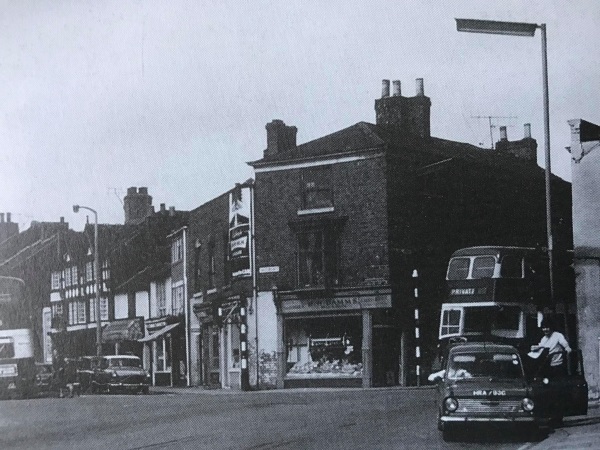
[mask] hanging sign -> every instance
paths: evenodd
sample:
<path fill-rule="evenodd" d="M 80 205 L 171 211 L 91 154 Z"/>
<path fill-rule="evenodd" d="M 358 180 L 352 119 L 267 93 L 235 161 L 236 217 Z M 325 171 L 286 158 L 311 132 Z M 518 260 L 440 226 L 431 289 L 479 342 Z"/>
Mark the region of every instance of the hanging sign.
<path fill-rule="evenodd" d="M 250 210 L 251 194 L 249 186 L 239 186 L 229 194 L 229 259 L 232 279 L 242 278 L 251 276 L 250 244 Z"/>

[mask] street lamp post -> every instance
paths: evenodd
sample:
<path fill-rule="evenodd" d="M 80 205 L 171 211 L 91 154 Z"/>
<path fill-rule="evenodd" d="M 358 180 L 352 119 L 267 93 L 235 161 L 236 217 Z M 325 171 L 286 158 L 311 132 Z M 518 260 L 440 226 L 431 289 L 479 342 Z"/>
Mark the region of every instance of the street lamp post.
<path fill-rule="evenodd" d="M 547 245 L 549 272 L 550 297 L 551 303 L 554 307 L 553 246 L 552 228 L 551 221 L 551 197 L 550 180 L 551 168 L 550 145 L 549 104 L 547 57 L 546 28 L 546 24 L 536 24 L 516 22 L 507 22 L 471 19 L 455 19 L 458 31 L 465 32 L 533 37 L 538 27 L 541 31 L 543 87 L 544 126 L 545 148 L 545 179 L 546 213 Z"/>
<path fill-rule="evenodd" d="M 74 205 L 73 210 L 76 214 L 81 209 L 90 210 L 94 215 L 94 268 L 95 290 L 95 305 L 96 327 L 96 344 L 97 356 L 102 356 L 102 333 L 100 307 L 100 266 L 98 250 L 98 218 L 97 213 L 94 209 L 84 206 Z"/>

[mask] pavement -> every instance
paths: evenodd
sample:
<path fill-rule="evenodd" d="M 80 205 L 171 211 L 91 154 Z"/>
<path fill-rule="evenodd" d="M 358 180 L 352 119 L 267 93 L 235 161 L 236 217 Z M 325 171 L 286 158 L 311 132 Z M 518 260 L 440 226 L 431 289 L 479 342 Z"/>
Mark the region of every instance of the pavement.
<path fill-rule="evenodd" d="M 565 418 L 563 426 L 556 429 L 551 429 L 547 437 L 539 442 L 530 442 L 521 446 L 517 450 L 567 450 L 600 449 L 600 400 L 590 400 L 588 407 L 588 414 L 584 416 L 571 417 Z M 233 389 L 209 389 L 202 387 L 151 387 L 149 391 L 153 394 L 189 395 L 242 395 L 241 391 Z M 286 389 L 285 392 L 304 392 L 356 390 L 356 388 L 301 388 L 296 389 Z M 370 388 L 387 390 L 392 389 L 404 390 L 409 389 L 432 389 L 430 385 L 420 387 L 398 387 Z M 274 393 L 281 393 L 281 390 L 261 390 L 252 393 L 267 395 Z"/>

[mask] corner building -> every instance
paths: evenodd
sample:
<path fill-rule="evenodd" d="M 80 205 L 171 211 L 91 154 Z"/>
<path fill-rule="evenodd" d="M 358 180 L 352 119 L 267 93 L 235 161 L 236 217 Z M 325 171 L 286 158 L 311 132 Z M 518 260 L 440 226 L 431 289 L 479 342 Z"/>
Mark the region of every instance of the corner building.
<path fill-rule="evenodd" d="M 536 164 L 536 144 L 526 124 L 524 140 L 509 142 L 505 134 L 494 150 L 486 150 L 467 144 L 430 137 L 430 99 L 424 95 L 423 80 L 418 78 L 415 97 L 402 97 L 399 81 L 394 81 L 392 96 L 389 81 L 383 80 L 382 98 L 375 100 L 376 124 L 363 122 L 297 146 L 296 128 L 276 119 L 267 124 L 267 146 L 262 159 L 250 163 L 255 172 L 256 299 L 253 329 L 259 332 L 250 338 L 257 350 L 255 372 L 250 371 L 250 383 L 260 388 L 411 385 L 420 384 L 435 355 L 439 310 L 445 294 L 445 267 L 454 249 L 474 245 L 537 245 L 545 243 L 544 171 Z M 554 214 L 556 245 L 570 248 L 572 237 L 570 184 L 553 176 Z"/>

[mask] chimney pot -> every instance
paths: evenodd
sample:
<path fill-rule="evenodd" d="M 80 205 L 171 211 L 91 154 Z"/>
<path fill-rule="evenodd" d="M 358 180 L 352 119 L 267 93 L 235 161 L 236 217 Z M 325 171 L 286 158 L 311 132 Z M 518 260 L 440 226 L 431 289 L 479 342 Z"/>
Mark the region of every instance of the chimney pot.
<path fill-rule="evenodd" d="M 507 130 L 506 126 L 501 126 L 499 127 L 500 133 L 500 140 L 503 141 L 507 141 Z"/>
<path fill-rule="evenodd" d="M 148 188 L 146 187 L 139 187 L 139 191 L 138 189 L 139 194 L 142 194 L 147 195 L 148 193 Z"/>
<path fill-rule="evenodd" d="M 384 80 L 386 79 L 382 80 L 382 98 L 386 98 L 390 96 L 390 80 Z"/>
<path fill-rule="evenodd" d="M 0 213 L 0 223 L 4 223 L 4 213 Z"/>
<path fill-rule="evenodd" d="M 8 212 L 6 214 L 6 220 L 9 224 L 11 221 L 11 214 L 12 213 Z"/>
<path fill-rule="evenodd" d="M 129 187 L 127 190 L 127 195 L 132 195 L 137 193 L 137 187 Z"/>
<path fill-rule="evenodd" d="M 60 222 L 61 224 L 64 223 L 65 219 L 64 220 L 64 216 L 61 216 L 60 218 Z"/>
<path fill-rule="evenodd" d="M 174 206 L 170 206 L 169 209 L 169 214 L 170 216 L 174 216 L 175 214 L 175 208 Z"/>
<path fill-rule="evenodd" d="M 394 80 L 393 83 L 393 96 L 401 96 L 401 84 L 400 80 Z"/>
<path fill-rule="evenodd" d="M 165 203 L 161 203 L 160 206 L 160 212 L 165 212 L 166 210 L 166 205 Z"/>
<path fill-rule="evenodd" d="M 417 78 L 416 81 L 416 95 L 419 96 L 424 96 L 424 82 L 423 78 Z"/>
<path fill-rule="evenodd" d="M 524 138 L 531 138 L 531 125 L 530 123 L 526 123 L 525 125 L 524 123 Z"/>

